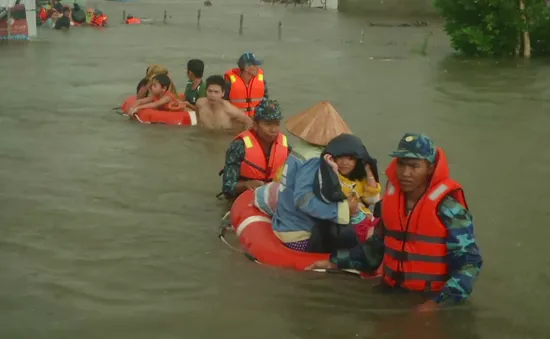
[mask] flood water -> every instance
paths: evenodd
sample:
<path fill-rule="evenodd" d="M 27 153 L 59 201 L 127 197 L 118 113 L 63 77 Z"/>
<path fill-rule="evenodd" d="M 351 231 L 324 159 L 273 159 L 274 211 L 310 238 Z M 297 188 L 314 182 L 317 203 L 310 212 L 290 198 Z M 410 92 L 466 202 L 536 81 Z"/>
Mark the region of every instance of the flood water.
<path fill-rule="evenodd" d="M 37 42 L 0 44 L 0 338 L 90 339 L 247 338 L 387 338 L 392 339 L 549 338 L 550 271 L 548 175 L 550 171 L 550 90 L 550 67 L 543 61 L 522 62 L 470 61 L 453 58 L 444 33 L 438 27 L 416 28 L 368 27 L 369 20 L 322 10 L 265 5 L 250 0 L 214 1 L 214 7 L 202 9 L 200 31 L 196 26 L 196 14 L 203 1 L 170 1 L 150 3 L 96 2 L 110 17 L 110 29 L 73 28 L 67 33 L 40 28 Z M 447 152 L 454 177 L 464 185 L 485 264 L 468 305 L 421 316 L 411 310 L 420 301 L 413 296 L 383 295 L 371 290 L 375 282 L 347 276 L 288 271 L 258 265 L 226 247 L 215 235 L 226 205 L 214 199 L 220 188 L 219 172 L 230 136 L 204 132 L 199 129 L 137 124 L 110 112 L 135 90 L 149 62 L 168 66 L 179 88 L 184 89 L 186 60 L 198 57 L 206 61 L 206 75 L 225 72 L 245 50 L 262 57 L 271 96 L 279 100 L 287 117 L 320 101 L 329 99 L 384 167 L 403 132 L 416 131 L 428 134 Z M 132 15 L 154 17 L 156 25 L 127 26 L 120 24 L 123 9 Z M 427 32 L 433 31 L 425 55 L 420 52 Z M 244 13 L 243 37 L 238 35 L 239 14 Z M 277 21 L 282 20 L 282 42 L 277 39 Z M 165 8 L 169 17 L 166 25 L 161 22 Z"/>

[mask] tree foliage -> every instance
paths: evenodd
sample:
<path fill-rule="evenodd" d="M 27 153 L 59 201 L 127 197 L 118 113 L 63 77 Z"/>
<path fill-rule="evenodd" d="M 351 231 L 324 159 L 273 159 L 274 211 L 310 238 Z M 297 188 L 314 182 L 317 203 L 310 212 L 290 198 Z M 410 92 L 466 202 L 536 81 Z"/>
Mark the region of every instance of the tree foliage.
<path fill-rule="evenodd" d="M 516 54 L 522 47 L 522 33 L 525 31 L 529 32 L 531 43 L 531 54 L 536 55 L 550 55 L 550 7 L 542 0 L 524 0 L 526 10 L 520 11 L 520 0 L 434 0 L 434 5 L 445 20 L 445 30 L 450 37 L 452 46 L 456 50 L 468 56 L 510 56 Z"/>

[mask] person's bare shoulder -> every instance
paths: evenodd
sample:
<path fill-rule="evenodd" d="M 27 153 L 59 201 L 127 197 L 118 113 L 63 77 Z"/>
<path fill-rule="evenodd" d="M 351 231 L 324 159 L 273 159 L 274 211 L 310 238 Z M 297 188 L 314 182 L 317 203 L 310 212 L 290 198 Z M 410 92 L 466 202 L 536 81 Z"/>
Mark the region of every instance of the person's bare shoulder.
<path fill-rule="evenodd" d="M 224 99 L 223 103 L 223 107 L 225 112 L 230 115 L 233 116 L 237 115 L 244 114 L 242 111 L 228 101 Z"/>
<path fill-rule="evenodd" d="M 204 97 L 203 98 L 199 98 L 196 102 L 195 106 L 198 108 L 200 106 L 204 106 L 207 102 L 208 99 Z"/>

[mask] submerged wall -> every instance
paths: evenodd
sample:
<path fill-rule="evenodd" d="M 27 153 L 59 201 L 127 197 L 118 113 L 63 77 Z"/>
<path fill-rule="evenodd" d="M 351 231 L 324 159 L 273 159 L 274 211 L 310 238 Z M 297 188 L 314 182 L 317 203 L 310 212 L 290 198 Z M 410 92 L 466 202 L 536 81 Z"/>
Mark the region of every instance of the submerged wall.
<path fill-rule="evenodd" d="M 421 17 L 430 16 L 437 16 L 437 12 L 433 6 L 433 0 L 339 0 L 338 7 L 339 11 L 348 13 L 369 14 L 387 16 L 417 16 Z"/>

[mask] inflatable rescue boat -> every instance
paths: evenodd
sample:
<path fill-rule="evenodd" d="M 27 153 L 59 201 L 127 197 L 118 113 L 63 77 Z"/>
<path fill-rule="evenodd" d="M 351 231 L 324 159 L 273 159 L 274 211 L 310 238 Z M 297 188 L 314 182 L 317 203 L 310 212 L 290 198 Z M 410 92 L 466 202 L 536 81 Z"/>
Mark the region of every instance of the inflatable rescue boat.
<path fill-rule="evenodd" d="M 328 260 L 330 254 L 301 252 L 293 250 L 283 245 L 272 230 L 271 219 L 268 215 L 259 210 L 253 203 L 254 197 L 254 191 L 248 190 L 240 195 L 235 201 L 231 208 L 230 215 L 231 224 L 246 254 L 249 258 L 262 264 L 284 268 L 289 268 L 298 270 L 302 270 L 314 263 L 321 260 Z M 380 269 L 373 275 L 353 270 L 346 270 L 347 272 L 357 274 L 364 278 L 375 277 L 380 275 Z"/>
<path fill-rule="evenodd" d="M 197 117 L 194 111 L 179 110 L 177 111 L 167 111 L 152 109 L 140 109 L 134 116 L 138 122 L 150 124 L 157 123 L 171 125 L 192 126 L 197 125 Z M 134 95 L 126 99 L 120 109 L 126 116 L 129 110 L 136 101 L 136 96 Z"/>

